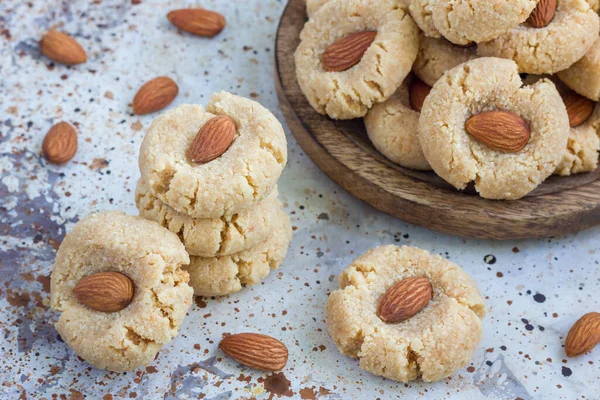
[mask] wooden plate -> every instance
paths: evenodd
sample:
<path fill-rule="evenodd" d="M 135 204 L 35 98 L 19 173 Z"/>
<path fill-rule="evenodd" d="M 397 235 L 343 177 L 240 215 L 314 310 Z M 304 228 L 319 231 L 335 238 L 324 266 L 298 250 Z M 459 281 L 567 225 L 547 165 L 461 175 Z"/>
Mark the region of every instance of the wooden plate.
<path fill-rule="evenodd" d="M 376 208 L 405 221 L 443 232 L 472 237 L 491 239 L 515 239 L 549 237 L 579 231 L 600 223 L 600 168 L 596 172 L 568 177 L 551 177 L 525 198 L 515 201 L 497 201 L 482 199 L 471 189 L 459 192 L 432 172 L 422 172 L 403 168 L 390 162 L 377 152 L 368 139 L 362 120 L 334 121 L 314 111 L 299 88 L 295 72 L 294 52 L 299 42 L 299 34 L 307 18 L 304 0 L 290 0 L 281 18 L 276 39 L 276 80 L 278 97 L 288 125 L 302 148 L 324 173 L 355 196 Z"/>

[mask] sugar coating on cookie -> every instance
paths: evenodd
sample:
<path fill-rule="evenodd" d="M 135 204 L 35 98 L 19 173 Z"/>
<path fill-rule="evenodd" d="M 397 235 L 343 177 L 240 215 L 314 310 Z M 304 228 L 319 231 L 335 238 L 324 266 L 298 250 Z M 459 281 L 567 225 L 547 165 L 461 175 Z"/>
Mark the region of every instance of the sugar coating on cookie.
<path fill-rule="evenodd" d="M 334 0 L 326 3 L 305 25 L 300 35 L 300 43 L 295 52 L 296 74 L 301 89 L 312 107 L 318 112 L 335 119 L 349 119 L 363 117 L 372 106 L 389 98 L 401 84 L 410 71 L 418 50 L 418 28 L 403 6 L 394 0 Z M 378 31 L 376 36 L 359 63 L 344 71 L 338 72 L 325 71 L 322 62 L 322 56 L 326 49 L 335 42 L 351 34 L 365 30 Z"/>
<path fill-rule="evenodd" d="M 565 176 L 593 171 L 597 168 L 600 148 L 600 138 L 596 130 L 591 124 L 587 123 L 579 127 L 571 128 L 567 144 L 567 150 L 563 153 L 563 157 L 553 174 Z"/>
<path fill-rule="evenodd" d="M 136 190 L 136 204 L 141 216 L 156 222 L 177 235 L 185 246 L 186 250 L 190 255 L 206 257 L 233 254 L 250 248 L 265 240 L 270 233 L 278 218 L 281 205 L 278 199 L 277 187 L 261 201 L 257 202 L 255 206 L 232 215 L 225 215 L 218 218 L 210 218 L 202 219 L 190 217 L 175 210 L 164 203 L 153 194 L 144 180 L 140 178 Z"/>
<path fill-rule="evenodd" d="M 433 38 L 421 35 L 419 51 L 413 67 L 413 72 L 424 82 L 432 87 L 442 76 L 447 71 L 459 65 L 472 59 L 478 58 L 476 51 L 476 47 L 462 47 L 454 45 L 446 40 Z"/>
<path fill-rule="evenodd" d="M 438 1 L 439 0 L 410 0 L 409 9 L 410 14 L 422 32 L 428 37 L 437 38 L 442 38 L 441 34 L 434 24 L 433 19 L 433 10 Z"/>
<path fill-rule="evenodd" d="M 457 265 L 440 257 L 414 247 L 388 245 L 372 249 L 358 258 L 339 275 L 340 289 L 330 294 L 327 305 L 327 324 L 330 335 L 341 353 L 353 358 L 359 358 L 361 368 L 371 373 L 395 380 L 407 382 L 421 377 L 425 382 L 437 381 L 451 375 L 470 361 L 480 341 L 482 333 L 481 320 L 486 314 L 484 302 L 475 284 L 468 274 Z M 377 310 L 382 297 L 391 286 L 408 277 L 427 277 L 432 286 L 434 295 L 428 305 L 414 316 L 402 322 L 387 324 L 378 317 Z"/>
<path fill-rule="evenodd" d="M 152 192 L 162 201 L 178 211 L 197 218 L 213 218 L 228 214 L 235 214 L 254 205 L 272 191 L 287 161 L 287 145 L 284 131 L 281 125 L 271 112 L 257 102 L 225 92 L 213 94 L 205 111 L 201 106 L 185 104 L 166 112 L 154 120 L 147 132 L 140 149 L 139 165 L 142 177 L 148 184 Z M 202 126 L 216 115 L 223 115 L 232 119 L 236 127 L 235 139 L 229 148 L 219 157 L 205 164 L 196 164 L 187 159 L 186 152 Z"/>
<path fill-rule="evenodd" d="M 375 148 L 391 161 L 405 167 L 420 170 L 427 170 L 431 169 L 422 151 L 417 134 L 419 113 L 411 108 L 409 96 L 409 86 L 412 79 L 407 79 L 394 95 L 384 102 L 376 105 L 370 110 L 364 118 L 367 133 Z"/>
<path fill-rule="evenodd" d="M 599 36 L 587 53 L 577 62 L 567 69 L 558 73 L 558 76 L 565 84 L 578 93 L 592 100 L 596 101 L 600 101 L 600 38 Z"/>
<path fill-rule="evenodd" d="M 244 287 L 257 284 L 270 273 L 270 271 L 279 267 L 285 258 L 292 236 L 292 230 L 289 218 L 283 211 L 279 211 L 278 219 L 269 237 L 263 242 L 250 249 L 235 254 L 213 258 L 191 257 L 190 265 L 184 268 L 190 273 L 190 284 L 194 289 L 195 296 L 218 296 L 236 293 Z"/>
<path fill-rule="evenodd" d="M 311 18 L 323 5 L 332 0 L 306 0 L 306 8 L 308 17 Z"/>
<path fill-rule="evenodd" d="M 559 162 L 566 147 L 569 130 L 569 122 L 564 103 L 554 84 L 545 79 L 524 88 L 514 61 L 495 58 L 480 58 L 465 63 L 449 71 L 433 87 L 424 103 L 419 124 L 419 139 L 425 156 L 437 174 L 458 189 L 463 189 L 472 181 L 481 197 L 493 199 L 517 199 L 526 195 L 552 174 Z M 523 149 L 515 153 L 495 151 L 467 133 L 465 129 L 466 121 L 475 114 L 498 110 L 518 114 L 529 126 L 531 138 Z"/>
<path fill-rule="evenodd" d="M 51 306 L 61 314 L 55 326 L 62 339 L 82 358 L 96 367 L 118 372 L 131 370 L 151 364 L 159 350 L 174 338 L 192 302 L 193 290 L 188 284 L 189 275 L 180 266 L 189 263 L 189 258 L 177 236 L 155 223 L 139 217 L 128 216 L 120 212 L 106 212 L 92 215 L 78 222 L 64 239 L 58 251 L 51 277 Z M 76 300 L 73 290 L 81 278 L 100 272 L 117 271 L 131 279 L 134 285 L 134 296 L 132 302 L 120 311 L 109 313 L 92 310 Z"/>
<path fill-rule="evenodd" d="M 598 14 L 591 9 L 585 0 L 558 0 L 556 12 L 553 19 L 546 27 L 536 28 L 526 23 L 513 28 L 506 33 L 491 41 L 479 44 L 478 53 L 482 56 L 491 56 L 512 59 L 517 63 L 520 72 L 536 74 L 552 74 L 568 68 L 584 56 L 597 39 L 600 26 Z"/>

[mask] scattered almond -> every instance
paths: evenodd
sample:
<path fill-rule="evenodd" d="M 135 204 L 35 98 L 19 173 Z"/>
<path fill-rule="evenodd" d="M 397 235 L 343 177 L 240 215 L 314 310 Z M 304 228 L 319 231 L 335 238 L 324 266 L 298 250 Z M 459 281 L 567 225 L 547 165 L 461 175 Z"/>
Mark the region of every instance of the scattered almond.
<path fill-rule="evenodd" d="M 44 35 L 40 43 L 42 53 L 52 60 L 61 64 L 72 65 L 83 63 L 88 59 L 85 51 L 77 41 L 67 34 L 51 30 Z"/>
<path fill-rule="evenodd" d="M 586 314 L 576 322 L 569 332 L 565 342 L 565 350 L 568 357 L 576 357 L 584 354 L 592 350 L 600 341 L 600 313 L 594 312 Z"/>
<path fill-rule="evenodd" d="M 224 353 L 238 362 L 249 367 L 264 371 L 278 371 L 284 368 L 288 359 L 288 349 L 283 343 L 276 339 L 266 335 L 251 333 L 243 333 L 239 334 L 225 336 L 221 341 L 218 346 Z"/>
<path fill-rule="evenodd" d="M 84 277 L 78 282 L 73 291 L 76 298 L 79 302 L 94 310 L 104 312 L 114 312 L 122 310 L 130 304 L 133 298 L 134 292 L 134 288 L 133 283 L 130 278 L 118 272 L 100 272 Z"/>
<path fill-rule="evenodd" d="M 557 5 L 557 0 L 540 0 L 536 7 L 530 15 L 527 21 L 530 25 L 536 28 L 542 28 L 547 26 L 551 22 L 554 17 L 556 11 Z"/>
<path fill-rule="evenodd" d="M 204 9 L 198 8 L 192 8 L 188 9 L 181 9 L 172 11 L 168 13 L 167 17 L 170 22 L 179 29 L 195 35 L 207 37 L 213 37 L 223 30 L 226 22 L 224 16 L 218 13 Z"/>
<path fill-rule="evenodd" d="M 162 109 L 170 104 L 177 95 L 179 90 L 177 84 L 170 78 L 163 76 L 152 79 L 144 84 L 137 92 L 133 100 L 133 107 L 134 113 L 139 115 L 151 113 Z"/>
<path fill-rule="evenodd" d="M 425 99 L 429 94 L 431 87 L 416 77 L 411 83 L 409 87 L 409 92 L 410 102 L 412 109 L 420 113 Z"/>
<path fill-rule="evenodd" d="M 375 39 L 377 32 L 373 31 L 365 30 L 348 35 L 336 41 L 327 48 L 323 54 L 322 59 L 323 68 L 327 71 L 334 72 L 344 71 L 359 63 L 367 50 Z"/>
<path fill-rule="evenodd" d="M 208 120 L 200 129 L 192 143 L 188 149 L 187 154 L 188 159 L 193 163 L 202 164 L 207 163 L 221 156 L 229 147 L 232 143 L 234 139 L 236 127 L 232 119 L 226 116 L 221 115 Z"/>
<path fill-rule="evenodd" d="M 495 150 L 505 152 L 517 152 L 523 149 L 529 141 L 530 137 L 530 132 L 528 124 L 518 115 L 513 113 L 501 111 L 492 111 L 475 115 L 466 122 L 465 128 L 468 133 L 487 146 Z"/>
<path fill-rule="evenodd" d="M 408 277 L 398 282 L 386 291 L 380 303 L 377 314 L 381 320 L 387 323 L 393 323 L 400 322 L 412 317 L 426 307 L 432 297 L 432 287 L 427 277 Z"/>
<path fill-rule="evenodd" d="M 63 164 L 71 160 L 77 152 L 78 145 L 77 134 L 74 128 L 69 123 L 61 122 L 56 124 L 49 130 L 44 139 L 42 145 L 42 151 L 45 157 L 50 163 L 57 164 Z"/>
<path fill-rule="evenodd" d="M 581 125 L 589 119 L 592 114 L 596 104 L 591 100 L 573 91 L 569 91 L 562 94 L 563 101 L 566 107 L 570 125 L 572 127 L 576 127 Z"/>

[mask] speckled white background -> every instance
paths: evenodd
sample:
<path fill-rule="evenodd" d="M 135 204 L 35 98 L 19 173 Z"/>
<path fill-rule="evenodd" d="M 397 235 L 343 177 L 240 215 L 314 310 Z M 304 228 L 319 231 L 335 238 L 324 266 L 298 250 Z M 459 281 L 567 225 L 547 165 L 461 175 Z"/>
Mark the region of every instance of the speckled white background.
<path fill-rule="evenodd" d="M 289 136 L 289 162 L 280 182 L 280 194 L 296 230 L 286 263 L 261 284 L 225 298 L 197 300 L 177 338 L 160 352 L 152 367 L 122 375 L 94 369 L 78 358 L 62 343 L 52 325 L 58 316 L 48 308 L 48 280 L 56 248 L 66 232 L 77 220 L 93 211 L 117 209 L 136 215 L 133 192 L 138 175 L 137 155 L 142 136 L 154 116 L 134 116 L 129 104 L 140 84 L 158 75 L 168 75 L 178 83 L 181 91 L 173 105 L 187 102 L 205 104 L 211 93 L 222 89 L 257 99 L 283 121 L 274 90 L 273 51 L 275 31 L 286 2 L 268 0 L 199 2 L 144 0 L 136 6 L 125 0 L 0 1 L 0 398 L 165 398 L 228 398 L 383 399 L 400 397 L 436 399 L 599 399 L 600 349 L 577 359 L 566 359 L 562 342 L 571 324 L 586 312 L 599 311 L 600 227 L 568 237 L 532 241 L 498 242 L 471 240 L 435 233 L 391 218 L 354 199 L 323 175 Z M 405 385 L 363 373 L 356 362 L 340 355 L 326 333 L 324 306 L 328 294 L 337 288 L 336 275 L 355 257 L 373 246 L 391 243 L 420 246 L 460 264 L 474 277 L 486 299 L 490 311 L 484 322 L 484 338 L 471 363 L 452 377 L 434 384 L 415 382 Z M 258 331 L 276 336 L 288 345 L 291 359 L 282 374 L 267 374 L 249 370 L 228 359 L 215 347 L 224 332 Z M 213 40 L 184 35 L 168 24 L 165 15 L 170 9 L 200 5 L 225 14 L 228 27 Z M 70 68 L 54 64 L 39 54 L 37 41 L 52 26 L 74 35 L 88 52 L 88 63 Z M 48 165 L 40 155 L 42 138 L 51 126 L 62 119 L 75 124 L 79 133 L 79 150 L 73 161 L 62 167 Z"/>

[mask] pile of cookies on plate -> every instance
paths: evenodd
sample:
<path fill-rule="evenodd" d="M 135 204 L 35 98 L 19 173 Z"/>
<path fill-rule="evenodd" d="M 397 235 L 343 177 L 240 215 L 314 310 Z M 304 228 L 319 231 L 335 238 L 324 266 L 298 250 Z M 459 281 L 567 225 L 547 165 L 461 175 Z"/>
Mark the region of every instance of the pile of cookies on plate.
<path fill-rule="evenodd" d="M 237 292 L 244 286 L 256 284 L 281 264 L 286 255 L 292 236 L 290 221 L 278 199 L 277 182 L 287 161 L 287 144 L 283 128 L 271 112 L 257 102 L 224 92 L 213 94 L 206 109 L 198 105 L 181 105 L 157 117 L 148 130 L 141 147 L 139 161 L 141 176 L 136 192 L 136 200 L 141 217 L 129 216 L 120 212 L 104 212 L 90 215 L 78 222 L 65 238 L 58 251 L 51 277 L 51 304 L 61 314 L 55 326 L 64 341 L 82 358 L 96 367 L 113 371 L 128 371 L 151 363 L 161 348 L 175 337 L 192 303 L 193 295 L 217 296 Z"/>
<path fill-rule="evenodd" d="M 597 169 L 600 144 L 600 39 L 599 1 L 595 0 L 473 0 L 458 2 L 448 0 L 306 0 L 308 19 L 300 35 L 300 43 L 295 52 L 296 72 L 299 85 L 311 106 L 318 112 L 334 119 L 351 119 L 363 117 L 368 135 L 374 145 L 386 158 L 403 167 L 420 170 L 432 170 L 461 191 L 472 182 L 480 196 L 491 199 L 515 200 L 527 195 L 551 175 L 570 175 L 589 172 Z"/>

